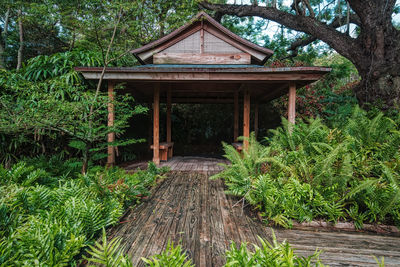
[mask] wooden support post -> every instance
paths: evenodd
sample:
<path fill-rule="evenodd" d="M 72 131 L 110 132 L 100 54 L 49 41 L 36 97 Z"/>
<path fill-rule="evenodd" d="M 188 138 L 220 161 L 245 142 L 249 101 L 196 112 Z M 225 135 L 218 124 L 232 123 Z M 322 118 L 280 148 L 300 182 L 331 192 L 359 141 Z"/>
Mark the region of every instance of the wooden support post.
<path fill-rule="evenodd" d="M 259 112 L 259 105 L 258 101 L 255 105 L 254 116 L 254 128 L 255 138 L 257 138 L 258 134 L 258 128 Z"/>
<path fill-rule="evenodd" d="M 167 129 L 166 138 L 168 143 L 172 141 L 171 130 L 171 91 L 170 87 L 167 91 L 167 119 L 166 117 Z"/>
<path fill-rule="evenodd" d="M 114 121 L 115 117 L 114 110 L 114 103 L 113 105 L 114 97 L 114 83 L 110 81 L 108 81 L 108 96 L 109 100 L 108 107 L 108 127 L 110 127 L 114 126 Z M 115 165 L 115 147 L 110 145 L 108 145 L 107 150 L 108 151 L 107 164 L 108 166 L 112 166 Z M 108 143 L 111 143 L 115 141 L 115 133 L 111 131 L 108 135 L 107 139 Z"/>
<path fill-rule="evenodd" d="M 237 140 L 239 133 L 239 104 L 238 100 L 239 96 L 239 92 L 237 90 L 234 94 L 234 142 L 237 142 Z"/>
<path fill-rule="evenodd" d="M 295 108 L 296 104 L 296 86 L 295 82 L 291 82 L 289 83 L 288 104 L 288 121 L 293 124 L 295 124 L 295 120 L 296 112 Z"/>
<path fill-rule="evenodd" d="M 160 84 L 155 84 L 154 90 L 153 111 L 153 162 L 158 165 L 160 163 L 159 142 L 159 114 L 160 88 Z"/>
<path fill-rule="evenodd" d="M 244 92 L 244 103 L 243 122 L 243 135 L 245 139 L 243 145 L 244 143 L 244 148 L 245 150 L 248 148 L 249 142 L 248 144 L 248 139 L 250 135 L 250 93 L 248 89 L 245 89 Z"/>

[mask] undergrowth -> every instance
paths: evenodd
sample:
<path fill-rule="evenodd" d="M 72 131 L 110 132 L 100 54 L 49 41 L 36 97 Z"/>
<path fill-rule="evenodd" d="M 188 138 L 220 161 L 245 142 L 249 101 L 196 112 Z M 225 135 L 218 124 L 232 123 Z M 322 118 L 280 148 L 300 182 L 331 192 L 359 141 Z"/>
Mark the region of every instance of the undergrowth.
<path fill-rule="evenodd" d="M 389 118 L 380 113 L 370 118 L 365 111 L 357 108 L 342 128 L 329 128 L 319 119 L 303 122 L 299 121 L 295 126 L 291 125 L 284 119 L 282 127 L 272 131 L 271 137 L 266 140 L 267 146 L 259 144 L 252 135 L 248 150 L 240 154 L 231 146 L 224 143 L 225 156 L 232 164 L 226 166 L 224 171 L 212 177 L 224 179 L 230 194 L 242 197 L 257 208 L 269 223 L 290 227 L 293 220 L 301 222 L 319 219 L 335 222 L 340 220 L 353 221 L 356 228 L 362 228 L 364 223 L 385 223 L 400 226 L 400 139 L 399 122 Z"/>
<path fill-rule="evenodd" d="M 272 230 L 272 243 L 259 237 L 259 246 L 255 244 L 251 244 L 253 248 L 248 249 L 248 244 L 243 242 L 239 245 L 234 242 L 231 242 L 230 248 L 224 252 L 226 261 L 224 267 L 253 267 L 270 266 L 293 267 L 306 267 L 314 266 L 323 267 L 324 265 L 320 259 L 321 250 L 316 250 L 312 255 L 306 256 L 298 255 L 287 241 L 278 242 Z M 89 263 L 99 264 L 106 267 L 116 266 L 131 267 L 132 263 L 127 255 L 124 254 L 125 247 L 121 245 L 121 238 L 117 237 L 107 241 L 106 233 L 103 229 L 102 243 L 96 243 L 96 246 L 91 246 L 87 252 L 91 257 L 86 258 Z M 192 261 L 186 253 L 181 244 L 176 245 L 172 242 L 168 241 L 167 247 L 158 254 L 147 258 L 142 258 L 142 260 L 148 267 L 195 267 Z M 384 258 L 379 259 L 374 256 L 376 262 L 378 266 L 384 266 Z"/>
<path fill-rule="evenodd" d="M 115 168 L 94 167 L 90 169 L 86 175 L 79 174 L 79 165 L 71 161 L 62 162 L 55 159 L 41 157 L 18 162 L 9 169 L 0 166 L 0 266 L 64 266 L 71 265 L 85 247 L 92 243 L 98 231 L 117 222 L 128 205 L 139 201 L 144 196 L 148 194 L 148 187 L 154 184 L 156 180 L 163 171 L 150 164 L 148 170 L 127 174 L 123 169 Z"/>

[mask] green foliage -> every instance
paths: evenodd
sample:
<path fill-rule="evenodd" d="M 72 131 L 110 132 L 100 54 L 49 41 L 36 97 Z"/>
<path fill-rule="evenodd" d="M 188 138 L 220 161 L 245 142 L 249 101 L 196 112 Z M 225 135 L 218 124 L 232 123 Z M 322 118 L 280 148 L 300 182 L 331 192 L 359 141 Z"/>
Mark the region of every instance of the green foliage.
<path fill-rule="evenodd" d="M 30 81 L 42 81 L 56 77 L 60 77 L 65 80 L 69 84 L 75 84 L 83 81 L 82 77 L 72 68 L 81 66 L 94 67 L 98 67 L 102 66 L 102 61 L 101 54 L 95 51 L 74 50 L 61 53 L 57 53 L 50 56 L 45 55 L 41 55 L 30 59 L 22 71 L 24 78 Z"/>
<path fill-rule="evenodd" d="M 0 86 L 4 89 L 0 94 L 0 133 L 17 142 L 23 136 L 29 140 L 32 133 L 40 133 L 39 136 L 52 140 L 61 140 L 71 145 L 83 158 L 84 164 L 91 160 L 98 160 L 106 156 L 105 151 L 107 147 L 106 137 L 108 133 L 122 134 L 129 125 L 129 119 L 134 115 L 146 112 L 147 108 L 140 105 L 135 105 L 132 96 L 116 94 L 113 102 L 115 109 L 116 119 L 112 127 L 107 127 L 107 107 L 111 100 L 106 93 L 101 93 L 95 98 L 95 92 L 88 90 L 86 86 L 70 84 L 61 76 L 41 82 L 32 82 L 22 77 L 22 75 L 0 70 Z M 121 139 L 117 142 L 109 144 L 115 146 L 123 146 L 142 141 L 141 139 L 135 139 L 125 140 Z M 9 152 L 11 148 L 4 148 L 10 155 L 0 160 L 8 162 L 18 157 Z M 68 146 L 53 141 L 60 152 Z M 45 152 L 46 146 L 43 141 L 39 144 Z M 122 87 L 117 85 L 117 89 Z M 90 111 L 93 106 L 93 112 Z"/>
<path fill-rule="evenodd" d="M 168 267 L 194 267 L 190 258 L 189 260 L 186 254 L 182 249 L 181 245 L 174 246 L 174 243 L 170 241 L 169 240 L 167 246 L 165 250 L 159 254 L 153 256 L 149 259 L 143 258 L 142 259 L 148 266 L 153 267 L 159 267 L 163 266 Z"/>
<path fill-rule="evenodd" d="M 108 242 L 105 230 L 103 227 L 102 238 L 102 244 L 96 241 L 94 246 L 89 245 L 90 250 L 86 251 L 92 256 L 89 258 L 85 257 L 89 263 L 101 264 L 102 266 L 109 267 L 119 266 L 124 267 L 131 267 L 132 264 L 128 257 L 123 255 L 124 247 L 121 248 L 121 238 L 114 238 Z"/>
<path fill-rule="evenodd" d="M 1 253 L 0 266 L 20 265 L 65 266 L 71 264 L 84 247 L 88 246 L 99 231 L 101 229 L 116 223 L 122 215 L 127 205 L 138 203 L 142 197 L 148 194 L 148 188 L 165 172 L 150 165 L 149 171 L 140 171 L 130 174 L 119 168 L 92 167 L 85 175 L 79 174 L 78 170 L 70 164 L 55 160 L 46 160 L 52 164 L 43 168 L 45 160 L 42 156 L 38 158 L 21 161 L 10 169 L 4 169 L 0 164 L 0 249 Z M 115 243 L 112 242 L 102 248 L 112 251 Z M 65 173 L 59 173 L 64 168 Z M 52 172 L 53 168 L 57 171 Z"/>
<path fill-rule="evenodd" d="M 292 219 L 302 222 L 320 218 L 334 222 L 342 219 L 354 221 L 356 227 L 361 229 L 364 222 L 395 224 L 399 227 L 400 195 L 399 179 L 400 159 L 400 135 L 398 122 L 379 113 L 370 118 L 367 113 L 357 107 L 351 117 L 342 128 L 329 128 L 318 119 L 312 119 L 307 123 L 299 121 L 295 126 L 283 119 L 283 127 L 271 131 L 271 137 L 267 139 L 268 146 L 262 146 L 252 136 L 249 141 L 249 149 L 241 155 L 231 146 L 224 144 L 226 156 L 231 162 L 222 173 L 217 174 L 214 178 L 224 178 L 230 194 L 243 197 L 258 208 L 270 223 L 290 227 Z"/>
<path fill-rule="evenodd" d="M 254 252 L 248 249 L 246 243 L 241 243 L 239 249 L 234 242 L 231 243 L 230 250 L 226 251 L 226 257 L 227 261 L 225 265 L 226 267 L 230 266 L 241 267 L 266 266 L 285 266 L 290 267 L 299 266 L 324 266 L 319 259 L 320 251 L 316 251 L 314 254 L 307 257 L 299 256 L 295 254 L 289 243 L 286 242 L 278 243 L 274 234 L 273 235 L 273 240 L 272 244 L 267 241 L 259 237 L 261 247 L 254 244 Z"/>

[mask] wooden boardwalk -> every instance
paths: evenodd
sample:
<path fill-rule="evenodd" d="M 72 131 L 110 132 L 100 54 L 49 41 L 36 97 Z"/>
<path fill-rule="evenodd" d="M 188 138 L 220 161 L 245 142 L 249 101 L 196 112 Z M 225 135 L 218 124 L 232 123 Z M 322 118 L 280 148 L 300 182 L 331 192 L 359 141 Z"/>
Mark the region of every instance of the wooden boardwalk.
<path fill-rule="evenodd" d="M 235 205 L 237 199 L 225 195 L 223 181 L 212 181 L 208 179 L 209 175 L 218 171 L 220 167 L 212 164 L 213 160 L 207 159 L 195 158 L 190 158 L 183 160 L 178 158 L 168 163 L 174 171 L 157 187 L 153 191 L 152 195 L 138 206 L 128 212 L 117 226 L 112 228 L 108 233 L 109 237 L 121 236 L 127 252 L 133 260 L 134 266 L 145 266 L 140 257 L 148 257 L 162 251 L 166 246 L 168 240 L 181 243 L 189 256 L 197 266 L 222 266 L 224 262 L 224 252 L 228 247 L 231 241 L 258 243 L 257 236 L 271 240 L 271 229 L 246 212 L 242 212 L 240 205 Z M 384 256 L 386 266 L 400 266 L 400 238 L 383 236 L 351 233 L 325 232 L 273 229 L 279 241 L 286 239 L 295 247 L 298 253 L 305 255 L 312 254 L 316 248 L 324 249 L 324 253 L 320 257 L 324 263 L 333 266 L 377 266 L 371 255 Z"/>
<path fill-rule="evenodd" d="M 165 166 L 169 167 L 173 171 L 191 171 L 202 172 L 211 174 L 221 172 L 224 168 L 219 164 L 229 164 L 229 160 L 212 158 L 198 157 L 190 157 L 174 157 L 170 160 L 166 162 L 162 162 L 159 166 Z"/>

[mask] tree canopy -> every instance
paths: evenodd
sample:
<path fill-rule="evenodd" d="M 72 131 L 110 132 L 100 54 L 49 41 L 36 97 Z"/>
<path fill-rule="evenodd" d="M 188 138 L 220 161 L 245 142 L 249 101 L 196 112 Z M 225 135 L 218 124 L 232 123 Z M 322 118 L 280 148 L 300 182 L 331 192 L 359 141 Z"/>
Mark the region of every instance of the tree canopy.
<path fill-rule="evenodd" d="M 218 16 L 225 14 L 242 17 L 255 16 L 274 21 L 294 30 L 305 33 L 304 37 L 292 43 L 289 49 L 296 51 L 298 47 L 306 45 L 318 39 L 324 42 L 343 56 L 349 59 L 356 67 L 362 79 L 361 83 L 354 89 L 360 104 L 371 103 L 379 104 L 383 109 L 398 106 L 400 102 L 400 78 L 399 74 L 400 48 L 400 31 L 394 26 L 392 15 L 399 12 L 399 7 L 395 0 L 381 0 L 377 1 L 371 0 L 326 1 L 322 0 L 316 1 L 303 0 L 283 1 L 270 0 L 272 1 L 254 1 L 250 4 L 228 4 L 209 1 L 201 1 L 200 6 L 215 11 Z"/>

